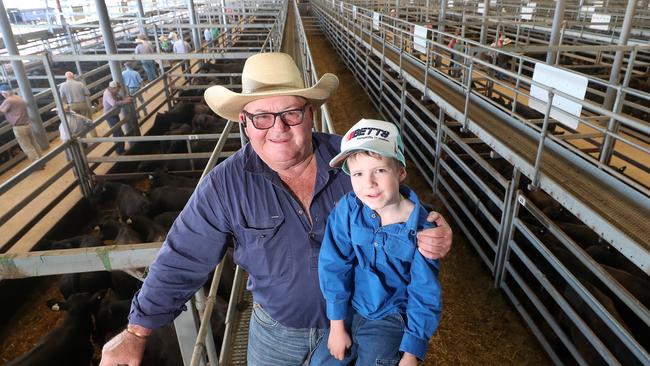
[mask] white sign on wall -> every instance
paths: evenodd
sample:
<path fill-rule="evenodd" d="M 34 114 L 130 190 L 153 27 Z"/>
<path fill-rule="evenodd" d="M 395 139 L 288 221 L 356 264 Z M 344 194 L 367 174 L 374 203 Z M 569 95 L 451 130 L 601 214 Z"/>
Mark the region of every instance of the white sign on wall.
<path fill-rule="evenodd" d="M 478 6 L 477 12 L 480 14 L 484 14 L 485 12 L 485 8 L 483 3 L 479 3 Z"/>
<path fill-rule="evenodd" d="M 589 28 L 594 29 L 607 31 L 609 28 L 609 24 L 611 17 L 611 15 L 607 14 L 601 14 L 593 13 L 591 19 L 591 23 L 607 23 L 605 24 L 595 24 L 589 25 Z"/>
<path fill-rule="evenodd" d="M 528 3 L 527 6 L 521 8 L 521 19 L 530 20 L 531 20 L 536 7 L 536 3 L 532 2 L 533 3 Z"/>
<path fill-rule="evenodd" d="M 558 68 L 541 63 L 537 63 L 534 69 L 533 80 L 549 87 L 553 88 L 583 101 L 586 91 L 588 80 L 585 76 L 578 75 Z M 582 105 L 567 99 L 558 95 L 554 95 L 552 105 L 558 109 L 552 108 L 549 116 L 571 128 L 576 129 L 579 123 L 578 118 L 581 113 Z M 544 114 L 548 104 L 548 91 L 536 85 L 531 85 L 530 93 L 531 97 L 528 101 L 528 106 Z"/>
<path fill-rule="evenodd" d="M 373 13 L 373 27 L 375 30 L 379 30 L 380 20 L 380 13 L 374 12 Z"/>
<path fill-rule="evenodd" d="M 352 11 L 353 19 L 357 20 L 357 7 L 353 5 L 352 7 Z"/>
<path fill-rule="evenodd" d="M 422 53 L 427 53 L 427 41 L 429 29 L 423 26 L 415 25 L 414 30 L 414 34 L 413 41 L 415 50 Z"/>

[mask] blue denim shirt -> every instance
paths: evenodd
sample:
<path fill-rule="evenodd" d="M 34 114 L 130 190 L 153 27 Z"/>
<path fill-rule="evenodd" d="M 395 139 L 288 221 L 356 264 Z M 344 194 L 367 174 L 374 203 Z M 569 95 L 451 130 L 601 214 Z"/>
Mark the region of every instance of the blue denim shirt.
<path fill-rule="evenodd" d="M 314 133 L 312 141 L 317 164 L 317 174 L 313 200 L 310 209 L 312 224 L 308 220 L 299 203 L 285 187 L 275 172 L 266 165 L 248 145 L 220 164 L 203 179 L 172 227 L 140 291 L 133 300 L 129 321 L 152 329 L 169 323 L 181 312 L 183 305 L 206 280 L 209 274 L 224 255 L 229 237 L 235 237 L 234 260 L 249 273 L 248 289 L 252 291 L 254 299 L 276 320 L 286 326 L 298 328 L 327 328 L 329 323 L 325 315 L 325 303 L 318 284 L 318 257 L 328 215 L 340 198 L 351 189 L 350 178 L 345 174 L 329 167 L 328 163 L 340 150 L 340 136 Z"/>
<path fill-rule="evenodd" d="M 426 354 L 428 341 L 438 326 L 442 309 L 441 288 L 438 279 L 439 261 L 426 259 L 417 249 L 415 232 L 433 225 L 426 221 L 428 213 L 421 205 L 415 193 L 403 186 L 399 192 L 416 204 L 407 222 L 382 226 L 378 215 L 359 200 L 353 192 L 347 193 L 335 207 L 329 218 L 319 260 L 320 285 L 327 303 L 327 315 L 330 320 L 347 319 L 350 306 L 365 318 L 373 320 L 397 313 L 406 314 L 406 326 L 400 347 L 401 351 L 410 353 L 423 360 Z"/>
<path fill-rule="evenodd" d="M 143 80 L 138 72 L 131 69 L 127 69 L 122 72 L 122 75 L 124 84 L 130 92 L 139 88 Z"/>

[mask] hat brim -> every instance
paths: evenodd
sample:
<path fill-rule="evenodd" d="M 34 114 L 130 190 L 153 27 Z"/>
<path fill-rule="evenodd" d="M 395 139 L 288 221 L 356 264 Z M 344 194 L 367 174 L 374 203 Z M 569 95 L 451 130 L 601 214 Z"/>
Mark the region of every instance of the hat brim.
<path fill-rule="evenodd" d="M 218 115 L 226 119 L 239 122 L 239 115 L 246 105 L 255 100 L 276 96 L 297 96 L 302 97 L 308 100 L 317 108 L 324 103 L 337 88 L 339 84 L 339 80 L 334 74 L 326 73 L 320 78 L 316 84 L 309 88 L 305 88 L 297 89 L 293 88 L 281 89 L 276 89 L 263 92 L 244 94 L 234 92 L 222 86 L 213 86 L 207 89 L 204 94 L 205 101 L 212 110 Z"/>

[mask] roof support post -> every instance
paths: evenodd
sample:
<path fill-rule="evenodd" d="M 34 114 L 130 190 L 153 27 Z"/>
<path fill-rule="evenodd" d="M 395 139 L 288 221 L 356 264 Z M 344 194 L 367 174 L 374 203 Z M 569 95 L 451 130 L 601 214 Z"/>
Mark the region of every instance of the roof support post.
<path fill-rule="evenodd" d="M 549 46 L 556 46 L 559 44 L 561 31 L 564 15 L 566 4 L 566 0 L 557 0 L 553 20 L 551 34 L 549 42 Z M 546 59 L 546 63 L 551 64 L 555 64 L 557 57 L 558 51 L 548 51 Z"/>
<path fill-rule="evenodd" d="M 199 33 L 199 28 L 193 27 L 191 33 L 192 35 L 193 49 L 198 52 L 201 48 L 201 39 Z M 197 26 L 197 20 L 194 2 L 193 0 L 187 0 L 187 4 L 189 13 L 190 23 L 193 26 Z"/>
<path fill-rule="evenodd" d="M 625 45 L 627 44 L 632 26 L 636 5 L 636 0 L 628 0 L 623 24 L 621 30 L 618 45 Z M 616 52 L 614 60 L 612 64 L 609 80 L 610 84 L 618 84 L 620 80 L 620 73 L 624 59 L 625 51 L 621 50 Z M 608 88 L 603 104 L 604 109 L 612 110 L 616 96 L 616 89 L 612 88 Z M 633 67 L 632 63 L 628 62 L 628 68 Z"/>

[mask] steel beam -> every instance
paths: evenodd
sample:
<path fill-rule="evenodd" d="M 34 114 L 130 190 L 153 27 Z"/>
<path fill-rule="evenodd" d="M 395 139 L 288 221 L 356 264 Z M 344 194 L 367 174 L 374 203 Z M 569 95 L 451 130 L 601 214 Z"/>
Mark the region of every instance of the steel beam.
<path fill-rule="evenodd" d="M 190 25 L 194 26 L 198 25 L 195 6 L 193 0 L 187 0 L 188 12 L 189 10 Z M 193 27 L 191 31 L 192 37 L 193 47 L 194 51 L 199 51 L 201 48 L 201 40 L 198 28 Z"/>
<path fill-rule="evenodd" d="M 628 2 L 625 13 L 623 25 L 620 34 L 618 45 L 627 45 L 627 44 L 634 19 L 633 20 L 636 7 L 636 0 L 628 0 Z M 618 51 L 615 56 L 610 73 L 609 82 L 618 86 L 620 78 L 620 71 L 624 60 L 625 52 L 621 51 Z M 613 107 L 616 94 L 616 90 L 613 88 L 608 88 L 603 104 L 604 108 L 609 110 Z M 628 65 L 628 67 L 632 67 L 632 65 Z"/>
<path fill-rule="evenodd" d="M 554 15 L 549 43 L 550 46 L 554 46 L 559 44 L 562 25 L 566 4 L 566 0 L 557 0 Z M 557 57 L 557 51 L 551 51 L 547 53 L 546 63 L 550 64 L 554 64 Z"/>
<path fill-rule="evenodd" d="M 71 273 L 87 272 L 107 270 L 128 269 L 148 266 L 155 258 L 162 243 L 155 243 L 118 245 L 87 248 L 81 248 L 61 250 L 43 251 L 0 255 L 0 279 L 11 279 Z"/>
<path fill-rule="evenodd" d="M 33 94 L 30 83 L 27 77 L 23 63 L 17 60 L 12 60 L 11 63 L 13 72 L 16 79 L 21 96 L 27 105 L 28 115 L 32 123 L 31 127 L 34 133 L 38 143 L 43 149 L 47 149 L 49 145 L 45 132 L 36 101 Z M 0 30 L 2 33 L 3 43 L 9 55 L 19 55 L 19 51 L 17 47 L 12 29 L 6 11 L 4 4 L 0 0 Z"/>
<path fill-rule="evenodd" d="M 142 2 L 142 0 L 136 0 L 138 12 L 138 22 L 141 34 L 145 34 L 146 36 L 145 18 L 145 14 Z"/>

